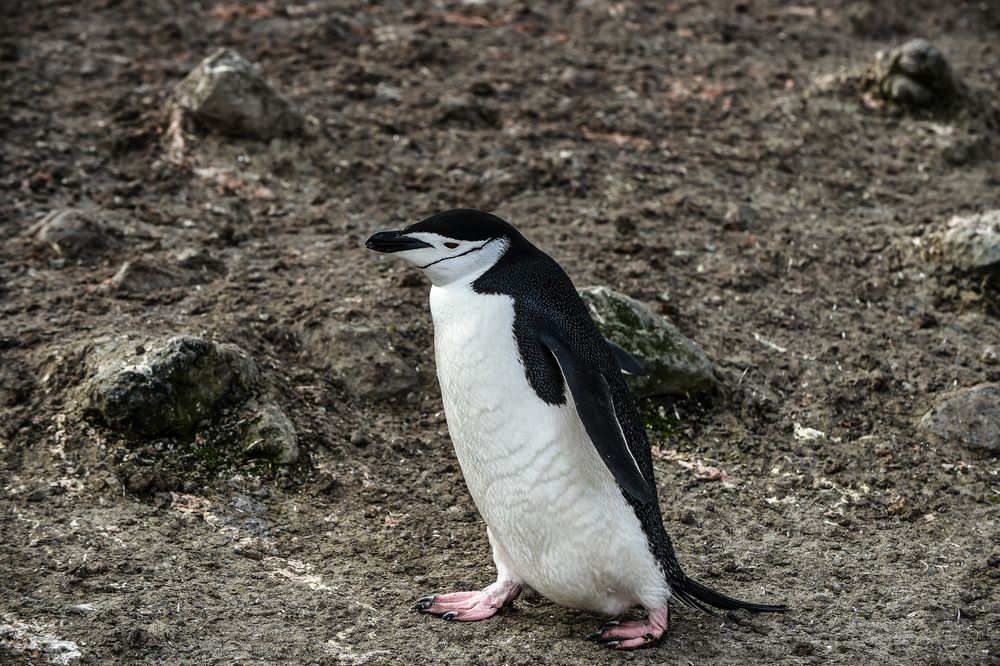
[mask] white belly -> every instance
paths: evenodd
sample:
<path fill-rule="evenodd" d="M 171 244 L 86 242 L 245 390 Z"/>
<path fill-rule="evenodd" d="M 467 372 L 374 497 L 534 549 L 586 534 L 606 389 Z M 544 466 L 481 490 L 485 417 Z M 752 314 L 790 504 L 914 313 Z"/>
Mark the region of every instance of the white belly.
<path fill-rule="evenodd" d="M 636 604 L 651 608 L 665 606 L 670 591 L 650 551 L 638 520 L 588 438 L 567 390 L 567 403 L 558 407 L 546 404 L 534 393 L 526 378 L 513 333 L 514 305 L 508 296 L 475 294 L 467 285 L 431 289 L 431 312 L 434 320 L 436 363 L 450 433 L 469 491 L 494 538 L 507 549 L 514 572 L 525 583 L 556 603 L 615 615 Z"/>

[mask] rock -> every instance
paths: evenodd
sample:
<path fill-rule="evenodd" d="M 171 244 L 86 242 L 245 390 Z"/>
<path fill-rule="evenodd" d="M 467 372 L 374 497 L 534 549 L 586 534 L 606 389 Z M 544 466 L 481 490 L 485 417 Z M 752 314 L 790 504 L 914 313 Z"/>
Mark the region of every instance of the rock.
<path fill-rule="evenodd" d="M 436 122 L 440 124 L 452 124 L 474 128 L 500 128 L 500 117 L 498 111 L 492 106 L 480 99 L 469 95 L 444 95 L 439 102 L 439 111 Z"/>
<path fill-rule="evenodd" d="M 374 99 L 379 102 L 395 102 L 400 100 L 402 96 L 402 90 L 397 86 L 381 81 L 375 86 Z"/>
<path fill-rule="evenodd" d="M 96 373 L 85 381 L 83 391 L 85 410 L 98 415 L 107 426 L 117 431 L 142 437 L 152 437 L 169 434 L 189 434 L 220 405 L 240 403 L 255 392 L 260 383 L 260 372 L 256 365 L 244 351 L 232 344 L 222 344 L 192 336 L 178 336 L 145 345 L 144 353 L 136 354 L 135 343 L 125 344 L 109 352 L 99 361 Z"/>
<path fill-rule="evenodd" d="M 92 213 L 74 209 L 52 210 L 32 227 L 30 233 L 37 244 L 47 247 L 59 257 L 69 259 L 97 258 L 111 245 L 108 231 L 104 224 Z"/>
<path fill-rule="evenodd" d="M 952 217 L 948 224 L 948 229 L 942 237 L 942 250 L 945 261 L 962 271 L 987 271 L 1000 269 L 1000 209 L 973 215 Z"/>
<path fill-rule="evenodd" d="M 184 274 L 164 268 L 144 259 L 139 259 L 125 262 L 110 280 L 110 284 L 117 295 L 124 297 L 143 297 L 153 293 L 182 286 L 188 282 L 187 278 Z"/>
<path fill-rule="evenodd" d="M 316 370 L 330 371 L 334 381 L 344 387 L 347 392 L 355 397 L 367 400 L 386 400 L 408 392 L 419 384 L 419 374 L 389 343 L 383 334 L 364 325 L 352 325 L 334 321 L 329 321 L 304 327 L 300 335 L 306 362 Z"/>
<path fill-rule="evenodd" d="M 299 456 L 298 440 L 295 428 L 284 412 L 278 407 L 274 405 L 265 405 L 249 428 L 245 439 L 246 443 L 244 451 L 249 457 L 265 458 L 282 465 L 295 463 Z"/>
<path fill-rule="evenodd" d="M 929 411 L 921 419 L 919 425 L 927 434 L 946 443 L 955 443 L 996 454 L 1000 452 L 1000 383 L 984 383 L 947 394 Z"/>
<path fill-rule="evenodd" d="M 605 287 L 586 287 L 579 291 L 593 318 L 603 335 L 634 355 L 644 366 L 647 374 L 643 376 L 628 376 L 628 382 L 635 396 L 644 397 L 668 394 L 697 393 L 712 390 L 717 384 L 712 364 L 701 347 L 681 334 L 673 325 L 638 301 Z"/>
<path fill-rule="evenodd" d="M 234 51 L 222 48 L 202 61 L 191 73 L 176 86 L 171 102 L 171 117 L 180 113 L 185 130 L 201 129 L 225 135 L 267 140 L 278 136 L 297 133 L 303 128 L 303 118 L 285 98 L 275 91 L 254 65 Z"/>
<path fill-rule="evenodd" d="M 0 655 L 5 657 L 18 653 L 24 655 L 24 663 L 34 664 L 41 663 L 41 659 L 50 664 L 69 664 L 81 659 L 82 655 L 80 647 L 77 643 L 59 638 L 49 633 L 46 627 L 21 621 L 5 612 L 0 618 Z M 9 663 L 14 661 L 12 657 Z"/>
<path fill-rule="evenodd" d="M 93 604 L 89 603 L 79 603 L 68 608 L 68 611 L 73 614 L 80 615 L 89 615 L 93 613 L 97 610 Z"/>
<path fill-rule="evenodd" d="M 878 1 L 873 2 L 869 1 L 853 2 L 845 6 L 842 13 L 853 32 L 860 37 L 867 39 L 883 39 L 908 33 L 908 29 L 905 3 Z"/>
<path fill-rule="evenodd" d="M 141 258 L 124 262 L 109 282 L 116 295 L 126 298 L 143 298 L 165 290 L 186 286 L 206 283 L 227 273 L 225 263 L 205 250 L 186 248 L 173 254 L 173 262 L 168 268 L 150 259 Z"/>
<path fill-rule="evenodd" d="M 940 51 L 925 39 L 913 39 L 898 47 L 877 53 L 875 62 L 866 78 L 866 88 L 886 102 L 902 107 L 915 108 L 945 105 L 956 101 L 961 96 L 961 85 L 953 75 L 950 65 Z"/>
<path fill-rule="evenodd" d="M 793 436 L 796 441 L 808 442 L 826 438 L 826 433 L 817 429 L 803 426 L 797 422 L 793 424 Z"/>
<path fill-rule="evenodd" d="M 746 231 L 754 231 L 759 225 L 759 214 L 752 206 L 744 204 L 738 204 L 732 203 L 727 207 L 727 211 L 724 217 L 725 222 L 724 227 L 729 230 Z"/>
<path fill-rule="evenodd" d="M 203 248 L 184 248 L 173 255 L 178 267 L 190 273 L 192 281 L 205 282 L 215 277 L 226 273 L 226 267 L 224 262 Z"/>

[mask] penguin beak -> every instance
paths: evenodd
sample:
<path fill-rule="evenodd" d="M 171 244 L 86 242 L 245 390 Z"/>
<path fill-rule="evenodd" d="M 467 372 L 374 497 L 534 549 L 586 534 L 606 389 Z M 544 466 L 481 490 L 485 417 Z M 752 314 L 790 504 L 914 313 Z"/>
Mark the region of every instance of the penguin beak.
<path fill-rule="evenodd" d="M 409 250 L 433 247 L 432 245 L 421 240 L 404 235 L 404 231 L 385 231 L 375 233 L 366 241 L 365 246 L 370 249 L 378 252 L 387 253 L 392 253 Z"/>

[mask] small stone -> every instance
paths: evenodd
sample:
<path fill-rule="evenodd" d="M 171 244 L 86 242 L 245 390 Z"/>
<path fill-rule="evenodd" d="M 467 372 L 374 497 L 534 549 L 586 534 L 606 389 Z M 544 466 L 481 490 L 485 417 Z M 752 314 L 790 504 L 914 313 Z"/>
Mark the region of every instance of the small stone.
<path fill-rule="evenodd" d="M 137 644 L 149 647 L 161 647 L 166 645 L 172 637 L 172 633 L 168 625 L 163 620 L 155 620 L 138 630 L 135 642 Z"/>
<path fill-rule="evenodd" d="M 261 560 L 267 555 L 269 550 L 259 537 L 250 536 L 252 537 L 243 537 L 236 542 L 233 547 L 234 553 L 240 556 L 255 560 Z"/>
<path fill-rule="evenodd" d="M 805 427 L 798 423 L 793 423 L 793 438 L 797 441 L 809 442 L 825 438 L 827 434 L 822 431 L 809 427 Z"/>
<path fill-rule="evenodd" d="M 187 130 L 202 129 L 229 136 L 246 137 L 263 140 L 299 132 L 303 126 L 302 116 L 268 82 L 253 65 L 236 52 L 224 47 L 202 61 L 175 89 L 171 102 L 171 115 L 179 114 Z"/>
<path fill-rule="evenodd" d="M 973 215 L 952 217 L 948 224 L 948 229 L 942 237 L 942 251 L 946 262 L 962 271 L 991 271 L 1000 269 L 1000 208 Z"/>
<path fill-rule="evenodd" d="M 381 334 L 367 326 L 343 323 L 335 320 L 313 322 L 301 330 L 300 337 L 305 362 L 316 370 L 330 371 L 333 380 L 340 385 L 352 396 L 366 400 L 387 400 L 407 393 L 418 385 L 420 378 L 417 370 L 398 353 Z"/>
<path fill-rule="evenodd" d="M 294 426 L 284 412 L 278 407 L 274 405 L 267 405 L 261 411 L 249 428 L 245 439 L 246 443 L 244 451 L 248 456 L 268 459 L 277 464 L 285 465 L 295 463 L 299 456 L 298 438 Z"/>
<path fill-rule="evenodd" d="M 140 470 L 130 475 L 126 480 L 125 485 L 128 491 L 136 495 L 148 495 L 177 489 L 181 484 L 180 479 L 155 468 Z"/>
<path fill-rule="evenodd" d="M 604 336 L 635 356 L 645 368 L 646 376 L 628 376 L 628 381 L 634 395 L 644 397 L 668 394 L 678 395 L 710 391 L 717 385 L 714 369 L 703 349 L 696 343 L 683 335 L 669 322 L 638 301 L 605 287 L 588 287 L 578 290 L 593 319 Z"/>
<path fill-rule="evenodd" d="M 114 430 L 143 437 L 153 437 L 165 434 L 189 434 L 220 405 L 241 402 L 258 389 L 261 373 L 250 357 L 239 347 L 190 336 L 177 336 L 147 344 L 148 352 L 136 358 L 134 343 L 119 345 L 104 353 L 97 361 L 97 369 L 84 383 L 82 390 L 86 410 L 99 416 L 100 420 Z"/>
<path fill-rule="evenodd" d="M 954 76 L 949 64 L 941 52 L 925 39 L 913 39 L 898 47 L 877 53 L 875 62 L 868 74 L 865 83 L 867 88 L 880 98 L 897 106 L 912 108 L 938 106 L 954 102 L 961 96 L 961 85 Z"/>
<path fill-rule="evenodd" d="M 757 212 L 753 207 L 746 204 L 730 204 L 725 215 L 725 222 L 724 227 L 727 229 L 741 231 L 754 231 L 758 226 L 759 220 L 759 216 Z"/>
<path fill-rule="evenodd" d="M 94 613 L 96 609 L 93 604 L 89 603 L 82 603 L 70 607 L 69 610 L 72 614 L 81 615 L 88 615 Z"/>
<path fill-rule="evenodd" d="M 960 444 L 968 448 L 981 450 L 996 454 L 1000 452 L 1000 383 L 985 383 L 946 394 L 938 403 L 921 418 L 919 425 L 927 434 L 945 443 Z"/>
<path fill-rule="evenodd" d="M 584 89 L 593 87 L 597 82 L 597 75 L 591 70 L 584 69 L 582 70 L 568 65 L 559 75 L 559 81 L 568 88 Z"/>
<path fill-rule="evenodd" d="M 436 122 L 442 124 L 455 124 L 469 127 L 490 128 L 499 127 L 499 115 L 497 110 L 481 99 L 470 95 L 446 95 L 440 100 L 439 105 L 440 110 Z"/>
<path fill-rule="evenodd" d="M 892 2 L 874 2 L 861 0 L 851 3 L 844 7 L 842 14 L 849 24 L 855 34 L 866 39 L 883 39 L 907 33 L 908 29 L 906 18 L 905 4 Z"/>
<path fill-rule="evenodd" d="M 189 273 L 192 281 L 197 282 L 204 282 L 216 276 L 225 274 L 226 268 L 224 262 L 203 248 L 186 248 L 175 253 L 174 258 L 178 267 Z"/>
<path fill-rule="evenodd" d="M 111 241 L 108 230 L 93 212 L 86 212 L 76 209 L 52 210 L 32 227 L 30 233 L 37 244 L 47 247 L 58 257 L 69 259 L 90 259 L 98 257 L 110 247 Z"/>
<path fill-rule="evenodd" d="M 383 81 L 376 84 L 374 97 L 376 101 L 383 102 L 395 102 L 400 100 L 402 96 L 402 90 L 397 86 L 392 85 Z"/>
<path fill-rule="evenodd" d="M 120 268 L 111 279 L 110 283 L 116 295 L 126 298 L 139 298 L 185 285 L 188 281 L 184 274 L 164 268 L 144 259 L 124 262 Z"/>
<path fill-rule="evenodd" d="M 350 439 L 350 443 L 358 448 L 362 448 L 366 447 L 370 443 L 367 437 L 362 431 L 354 431 L 351 435 Z"/>
<path fill-rule="evenodd" d="M 637 228 L 636 222 L 633 217 L 627 214 L 619 214 L 614 216 L 613 221 L 614 228 L 619 235 L 627 236 L 635 233 Z"/>

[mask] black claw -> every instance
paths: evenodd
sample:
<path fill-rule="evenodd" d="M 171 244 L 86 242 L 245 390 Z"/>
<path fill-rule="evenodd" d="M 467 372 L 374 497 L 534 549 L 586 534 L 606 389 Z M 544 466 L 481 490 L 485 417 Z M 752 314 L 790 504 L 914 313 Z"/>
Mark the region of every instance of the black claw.
<path fill-rule="evenodd" d="M 419 612 L 423 612 L 430 607 L 434 603 L 435 597 L 433 596 L 426 596 L 419 599 L 416 603 L 411 606 L 411 610 L 414 610 Z"/>
<path fill-rule="evenodd" d="M 612 640 L 604 643 L 604 645 L 608 647 L 613 649 L 618 647 L 620 643 L 620 641 L 616 640 Z"/>
<path fill-rule="evenodd" d="M 450 611 L 440 616 L 442 620 L 449 621 L 453 621 L 459 614 L 455 611 Z"/>
<path fill-rule="evenodd" d="M 620 625 L 620 621 L 612 620 L 607 622 L 601 627 L 601 631 L 605 631 L 616 626 Z"/>
<path fill-rule="evenodd" d="M 591 641 L 595 641 L 599 639 L 602 635 L 602 631 L 598 630 L 586 636 L 584 640 Z"/>

